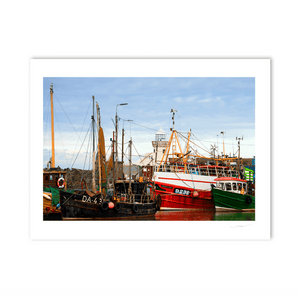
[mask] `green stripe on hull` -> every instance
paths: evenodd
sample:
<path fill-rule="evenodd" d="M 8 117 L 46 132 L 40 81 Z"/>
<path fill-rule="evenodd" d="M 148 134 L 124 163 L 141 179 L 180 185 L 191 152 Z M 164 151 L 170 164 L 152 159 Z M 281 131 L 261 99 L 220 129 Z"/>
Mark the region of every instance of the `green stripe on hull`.
<path fill-rule="evenodd" d="M 212 193 L 214 201 L 216 207 L 220 207 L 236 209 L 240 210 L 243 209 L 255 209 L 255 197 L 253 196 L 240 194 L 227 191 L 218 190 L 213 188 Z M 247 196 L 249 201 L 251 198 L 252 203 L 247 203 L 247 198 Z"/>

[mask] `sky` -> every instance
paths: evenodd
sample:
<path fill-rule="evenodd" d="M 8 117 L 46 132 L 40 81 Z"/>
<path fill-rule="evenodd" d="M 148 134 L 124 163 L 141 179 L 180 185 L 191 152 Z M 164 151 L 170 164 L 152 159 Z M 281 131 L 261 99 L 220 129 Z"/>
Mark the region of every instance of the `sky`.
<path fill-rule="evenodd" d="M 167 134 L 167 140 L 171 135 L 172 120 L 171 109 L 177 110 L 175 117 L 175 129 L 185 135 L 191 129 L 193 141 L 203 148 L 210 149 L 212 143 L 219 147 L 219 153 L 223 151 L 223 138 L 225 145 L 225 154 L 237 154 L 238 147 L 236 137 L 241 138 L 241 156 L 245 158 L 252 158 L 255 154 L 255 78 L 251 77 L 197 78 L 190 77 L 180 78 L 148 78 L 144 77 L 132 78 L 115 78 L 69 77 L 51 78 L 45 77 L 43 81 L 43 130 L 44 134 L 43 167 L 45 167 L 51 156 L 50 91 L 50 84 L 53 83 L 53 88 L 55 144 L 55 156 L 56 166 L 63 168 L 70 168 L 91 169 L 91 135 L 89 131 L 93 112 L 92 103 L 92 95 L 100 106 L 101 124 L 104 131 L 106 149 L 109 154 L 113 132 L 116 109 L 119 119 L 119 133 L 124 127 L 125 131 L 125 144 L 132 136 L 133 144 L 133 162 L 137 161 L 146 154 L 153 151 L 152 144 L 156 133 L 161 127 Z M 116 106 L 122 103 L 128 103 L 128 105 Z M 117 141 L 121 144 L 121 134 Z M 208 157 L 208 152 L 201 152 Z"/>

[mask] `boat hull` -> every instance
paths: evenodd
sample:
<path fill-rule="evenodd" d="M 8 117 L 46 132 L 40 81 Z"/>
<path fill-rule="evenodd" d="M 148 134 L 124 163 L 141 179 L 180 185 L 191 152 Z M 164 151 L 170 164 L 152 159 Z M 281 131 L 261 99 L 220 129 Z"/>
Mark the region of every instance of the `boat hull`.
<path fill-rule="evenodd" d="M 212 195 L 216 209 L 221 208 L 225 210 L 230 210 L 228 209 L 235 210 L 254 210 L 255 208 L 255 197 L 250 195 L 241 194 L 235 193 L 229 191 L 225 191 L 213 188 L 212 189 Z"/>
<path fill-rule="evenodd" d="M 161 191 L 156 190 L 156 193 L 161 195 L 162 201 L 161 208 L 162 210 L 167 209 L 209 209 L 214 210 L 214 204 L 209 191 L 209 198 L 199 197 L 187 196 L 183 196 L 175 194 L 169 194 L 171 193 L 166 194 Z"/>
<path fill-rule="evenodd" d="M 218 177 L 210 176 L 205 176 L 186 174 L 181 173 L 159 172 L 155 172 L 154 175 L 155 192 L 160 195 L 162 200 L 161 207 L 163 209 L 209 209 L 213 210 L 215 208 L 211 193 L 211 184 L 215 183 L 215 179 Z"/>
<path fill-rule="evenodd" d="M 114 208 L 109 208 L 108 202 L 101 199 L 101 196 L 91 198 L 87 195 L 77 194 L 72 194 L 67 192 L 61 191 L 60 194 L 60 201 L 62 216 L 64 218 L 120 218 L 125 217 L 148 216 L 154 215 L 160 208 L 160 202 L 144 203 L 114 202 Z"/>

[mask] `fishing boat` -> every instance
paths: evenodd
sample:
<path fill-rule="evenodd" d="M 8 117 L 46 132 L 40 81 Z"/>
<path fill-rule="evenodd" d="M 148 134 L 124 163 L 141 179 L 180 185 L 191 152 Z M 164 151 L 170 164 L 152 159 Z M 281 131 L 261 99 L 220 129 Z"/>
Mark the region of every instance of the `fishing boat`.
<path fill-rule="evenodd" d="M 154 216 L 156 212 L 160 210 L 161 200 L 159 195 L 154 196 L 146 193 L 146 183 L 144 186 L 137 182 L 132 183 L 132 190 L 130 191 L 129 182 L 115 182 L 115 188 L 116 192 L 108 193 L 104 196 L 98 193 L 94 194 L 86 191 L 82 192 L 69 193 L 65 191 L 60 191 L 60 201 L 62 214 L 64 219 L 78 219 L 111 218 L 115 219 L 148 216 Z"/>
<path fill-rule="evenodd" d="M 230 158 L 222 158 L 224 159 L 215 158 L 211 159 L 197 153 L 191 154 L 195 143 L 190 140 L 191 134 L 191 130 L 186 139 L 186 148 L 183 152 L 178 137 L 185 138 L 182 134 L 175 130 L 175 123 L 174 119 L 176 110 L 172 109 L 171 112 L 172 114 L 173 126 L 170 138 L 163 152 L 162 158 L 158 164 L 155 163 L 155 170 L 153 173 L 152 183 L 156 193 L 161 195 L 162 200 L 161 209 L 210 209 L 214 210 L 215 206 L 211 196 L 211 184 L 215 183 L 217 178 L 225 176 L 238 177 L 238 173 L 230 165 Z M 206 158 L 212 162 L 212 164 L 202 164 L 196 163 L 198 158 Z M 161 142 L 157 142 L 155 154 L 159 153 L 158 147 Z M 227 163 L 223 164 L 225 160 Z"/>
<path fill-rule="evenodd" d="M 216 209 L 217 210 L 221 210 L 228 211 L 232 210 L 247 211 L 255 211 L 255 194 L 252 188 L 251 182 L 237 178 L 228 177 L 216 178 L 216 186 L 212 186 L 212 196 Z"/>
<path fill-rule="evenodd" d="M 153 181 L 156 193 L 160 194 L 162 199 L 162 208 L 168 209 L 172 208 L 189 209 L 214 209 L 214 203 L 211 196 L 211 184 L 215 183 L 217 178 L 223 174 L 227 174 L 231 172 L 227 167 L 190 164 L 170 164 L 168 169 L 165 171 L 164 169 L 154 172 Z"/>
<path fill-rule="evenodd" d="M 126 181 L 122 173 L 121 180 L 117 180 L 119 167 L 120 163 L 117 159 L 117 121 L 116 124 L 116 132 L 113 132 L 112 147 L 112 152 L 109 160 L 106 163 L 105 154 L 105 147 L 103 130 L 101 126 L 100 109 L 97 103 L 98 135 L 98 152 L 96 156 L 93 149 L 93 186 L 90 192 L 87 187 L 84 190 L 71 192 L 60 190 L 60 207 L 63 220 L 111 219 L 145 217 L 154 217 L 155 213 L 160 210 L 161 202 L 161 196 L 154 193 L 148 194 L 148 188 L 149 182 L 140 181 L 135 182 L 130 178 Z M 99 185 L 99 189 L 96 191 L 95 176 L 95 166 L 98 165 Z M 130 156 L 129 155 L 130 164 L 129 168 L 131 169 L 132 140 L 130 138 L 129 142 Z M 111 182 L 106 178 L 106 174 L 112 174 Z M 94 134 L 94 125 L 95 119 L 92 115 L 92 126 Z M 116 121 L 118 119 L 116 114 Z"/>

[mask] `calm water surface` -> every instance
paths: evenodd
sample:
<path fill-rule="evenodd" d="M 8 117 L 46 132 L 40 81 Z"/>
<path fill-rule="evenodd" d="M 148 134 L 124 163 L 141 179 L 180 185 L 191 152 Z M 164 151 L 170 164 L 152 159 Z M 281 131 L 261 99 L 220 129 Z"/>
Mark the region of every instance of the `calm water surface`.
<path fill-rule="evenodd" d="M 191 210 L 189 211 L 160 211 L 155 214 L 155 220 L 162 221 L 201 221 L 235 221 L 233 220 L 242 221 L 240 220 L 250 221 L 255 220 L 255 212 L 217 212 L 209 210 Z"/>
<path fill-rule="evenodd" d="M 210 210 L 164 210 L 156 213 L 155 216 L 147 217 L 139 217 L 117 218 L 95 219 L 82 219 L 80 220 L 108 221 L 118 220 L 127 221 L 142 221 L 140 220 L 149 221 L 255 221 L 255 212 L 217 212 Z M 79 219 L 68 219 L 75 221 Z"/>

